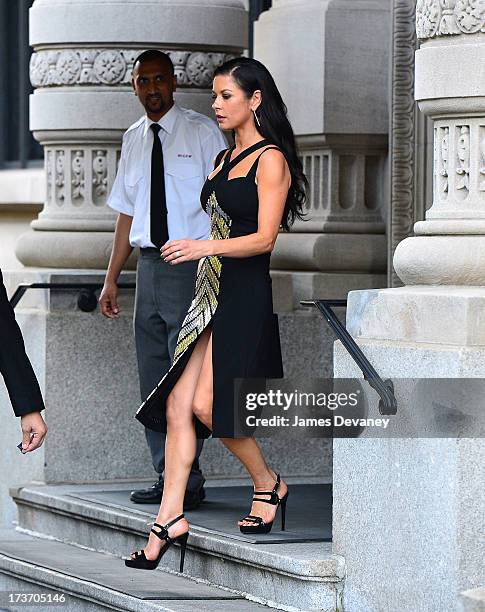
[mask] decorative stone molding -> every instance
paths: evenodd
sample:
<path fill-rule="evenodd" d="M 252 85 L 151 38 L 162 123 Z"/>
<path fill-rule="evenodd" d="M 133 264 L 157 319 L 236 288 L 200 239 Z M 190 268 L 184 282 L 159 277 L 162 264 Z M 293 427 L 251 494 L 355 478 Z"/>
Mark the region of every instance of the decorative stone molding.
<path fill-rule="evenodd" d="M 70 150 L 71 160 L 71 183 L 70 192 L 72 204 L 76 206 L 81 206 L 86 202 L 90 205 L 101 206 L 105 205 L 108 192 L 108 149 L 91 148 L 86 150 L 76 149 Z M 63 166 L 56 167 L 54 177 L 48 167 L 53 151 L 46 150 L 47 182 L 47 193 L 52 194 L 51 181 L 62 186 L 63 191 L 65 183 Z M 116 164 L 119 157 L 119 150 L 110 159 L 112 165 Z M 89 182 L 90 190 L 86 190 L 86 174 L 91 171 L 91 177 Z M 65 151 L 55 151 L 59 159 L 65 160 Z M 64 196 L 60 197 L 57 203 L 60 207 L 64 202 Z M 116 167 L 112 168 L 111 176 L 115 175 Z M 87 168 L 88 163 L 91 167 Z"/>
<path fill-rule="evenodd" d="M 44 230 L 75 229 L 86 225 L 101 224 L 103 231 L 112 231 L 116 214 L 106 207 L 106 200 L 115 177 L 120 155 L 119 145 L 93 143 L 87 146 L 69 145 L 45 146 L 46 192 L 47 196 L 44 209 L 38 220 L 33 222 L 33 227 Z"/>
<path fill-rule="evenodd" d="M 71 151 L 71 198 L 74 206 L 80 206 L 83 204 L 85 197 L 85 168 L 84 151 L 80 150 Z"/>
<path fill-rule="evenodd" d="M 457 149 L 455 164 L 456 166 L 455 171 L 458 176 L 456 177 L 455 182 L 456 193 L 460 199 L 465 199 L 470 194 L 470 127 L 467 125 L 456 126 L 457 134 Z"/>
<path fill-rule="evenodd" d="M 454 218 L 458 220 L 461 216 L 469 220 L 485 219 L 483 208 L 485 193 L 485 122 L 483 118 L 476 118 L 470 117 L 465 121 L 461 119 L 435 120 L 434 135 L 434 196 L 433 205 L 427 213 L 427 220 Z"/>
<path fill-rule="evenodd" d="M 33 87 L 99 86 L 130 85 L 133 62 L 143 49 L 114 49 L 98 48 L 70 49 L 43 50 L 33 53 L 30 62 L 30 79 Z M 171 57 L 179 85 L 186 87 L 206 88 L 210 86 L 214 70 L 223 63 L 236 55 L 223 53 L 211 53 L 188 50 L 162 50 Z"/>
<path fill-rule="evenodd" d="M 392 66 L 391 78 L 392 84 L 391 102 L 390 163 L 390 194 L 391 204 L 388 219 L 388 257 L 391 262 L 395 249 L 401 241 L 412 234 L 415 220 L 415 122 L 416 118 L 414 96 L 414 54 L 416 47 L 416 38 L 414 25 L 415 17 L 415 0 L 394 0 L 393 9 Z M 389 265 L 389 286 L 401 284 L 392 267 Z"/>
<path fill-rule="evenodd" d="M 97 206 L 106 204 L 105 203 L 108 192 L 108 150 L 97 149 L 93 154 L 92 168 L 93 172 L 92 185 L 92 196 L 93 204 L 97 205 Z M 119 151 L 116 157 L 119 162 Z"/>
<path fill-rule="evenodd" d="M 306 221 L 296 221 L 293 230 L 297 232 L 316 232 L 331 231 L 336 232 L 377 233 L 384 232 L 384 224 L 381 213 L 382 199 L 381 185 L 383 181 L 384 166 L 387 144 L 387 137 L 368 137 L 360 140 L 357 136 L 333 136 L 330 140 L 323 137 L 299 137 L 298 142 L 303 168 L 309 182 L 309 189 L 305 212 L 307 216 Z"/>
<path fill-rule="evenodd" d="M 58 151 L 52 151 L 50 155 L 53 155 L 55 160 L 54 173 L 53 178 L 51 173 L 46 173 L 54 179 L 55 190 L 50 190 L 51 193 L 55 193 L 55 200 L 60 207 L 64 204 L 65 196 L 65 155 L 63 149 Z"/>
<path fill-rule="evenodd" d="M 479 32 L 485 32 L 485 0 L 418 0 L 416 7 L 416 27 L 417 37 L 422 40 L 439 36 L 463 34 L 473 34 Z"/>

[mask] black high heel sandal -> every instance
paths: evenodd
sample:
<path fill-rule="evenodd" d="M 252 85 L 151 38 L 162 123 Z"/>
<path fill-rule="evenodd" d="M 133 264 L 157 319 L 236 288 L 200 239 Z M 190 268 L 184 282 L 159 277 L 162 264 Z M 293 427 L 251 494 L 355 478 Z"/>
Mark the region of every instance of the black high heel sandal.
<path fill-rule="evenodd" d="M 257 501 L 267 503 L 272 505 L 281 506 L 281 530 L 285 531 L 286 505 L 289 491 L 280 499 L 277 493 L 280 485 L 280 476 L 278 473 L 275 485 L 272 491 L 264 492 L 254 492 L 253 501 Z M 272 528 L 275 518 L 272 522 L 265 523 L 261 516 L 248 515 L 240 520 L 253 523 L 253 525 L 241 525 L 240 528 L 241 533 L 246 534 L 266 534 L 270 532 Z M 270 496 L 270 499 L 262 499 L 257 496 Z M 276 518 L 277 509 L 274 517 Z"/>
<path fill-rule="evenodd" d="M 172 539 L 168 534 L 168 529 L 173 525 L 184 517 L 184 513 L 165 525 L 154 523 L 151 533 L 155 534 L 159 539 L 163 540 L 167 543 L 161 550 L 158 556 L 155 560 L 151 560 L 147 559 L 143 550 L 135 552 L 135 559 L 125 560 L 125 565 L 129 567 L 137 569 L 152 570 L 157 568 L 161 559 L 171 545 L 177 542 L 180 544 L 180 573 L 183 573 L 184 562 L 187 542 L 189 533 L 188 531 Z M 158 532 L 155 528 L 159 528 Z"/>

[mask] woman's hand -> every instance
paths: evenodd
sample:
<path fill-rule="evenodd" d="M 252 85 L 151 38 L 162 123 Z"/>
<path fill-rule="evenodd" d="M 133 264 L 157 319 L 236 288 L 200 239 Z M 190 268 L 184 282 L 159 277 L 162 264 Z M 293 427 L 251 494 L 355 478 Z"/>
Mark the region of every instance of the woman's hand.
<path fill-rule="evenodd" d="M 212 241 L 206 240 L 180 239 L 182 240 L 171 240 L 165 243 L 161 249 L 161 255 L 164 260 L 172 265 L 182 263 L 193 260 L 198 260 L 204 257 L 212 254 L 211 249 L 212 245 Z"/>

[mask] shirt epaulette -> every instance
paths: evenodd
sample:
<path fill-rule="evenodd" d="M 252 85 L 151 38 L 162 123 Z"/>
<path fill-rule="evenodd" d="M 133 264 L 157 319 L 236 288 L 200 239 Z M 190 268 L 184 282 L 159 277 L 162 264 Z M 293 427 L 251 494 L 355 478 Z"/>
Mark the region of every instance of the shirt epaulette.
<path fill-rule="evenodd" d="M 189 121 L 193 121 L 208 127 L 219 129 L 217 125 L 214 120 L 201 113 L 198 112 L 191 109 L 183 109 L 184 113 Z"/>
<path fill-rule="evenodd" d="M 141 125 L 144 121 L 145 120 L 145 116 L 141 116 L 137 121 L 132 124 L 126 129 L 125 134 L 135 129 Z"/>

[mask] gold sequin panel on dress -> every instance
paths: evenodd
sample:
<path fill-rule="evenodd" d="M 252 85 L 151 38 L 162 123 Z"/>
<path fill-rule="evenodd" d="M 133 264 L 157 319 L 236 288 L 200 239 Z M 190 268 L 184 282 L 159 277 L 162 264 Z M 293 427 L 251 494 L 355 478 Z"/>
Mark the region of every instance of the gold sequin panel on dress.
<path fill-rule="evenodd" d="M 199 261 L 196 277 L 194 296 L 179 333 L 172 366 L 138 409 L 137 415 L 162 384 L 175 364 L 181 357 L 187 349 L 202 333 L 214 314 L 218 304 L 219 282 L 222 269 L 222 264 L 219 256 L 206 256 Z M 210 215 L 210 240 L 217 240 L 229 238 L 231 223 L 231 219 L 219 206 L 215 193 L 213 191 L 208 200 L 206 212 Z"/>
<path fill-rule="evenodd" d="M 174 365 L 185 351 L 202 333 L 210 321 L 217 307 L 218 302 L 219 284 L 222 266 L 219 256 L 206 256 L 199 261 L 196 278 L 194 297 L 180 330 L 174 356 Z M 207 211 L 210 216 L 210 240 L 219 240 L 229 238 L 231 219 L 219 206 L 215 193 L 213 191 L 207 202 Z"/>

